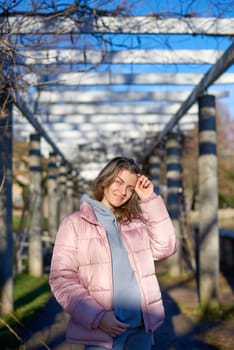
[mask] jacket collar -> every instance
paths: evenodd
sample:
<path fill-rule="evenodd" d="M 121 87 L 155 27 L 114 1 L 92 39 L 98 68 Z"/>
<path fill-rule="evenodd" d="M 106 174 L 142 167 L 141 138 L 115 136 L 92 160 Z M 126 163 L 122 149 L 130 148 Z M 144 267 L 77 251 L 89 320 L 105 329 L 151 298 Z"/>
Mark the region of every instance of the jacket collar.
<path fill-rule="evenodd" d="M 95 225 L 99 225 L 99 224 L 96 217 L 94 210 L 91 204 L 85 201 L 83 201 L 80 207 L 80 209 L 81 217 L 85 220 Z"/>

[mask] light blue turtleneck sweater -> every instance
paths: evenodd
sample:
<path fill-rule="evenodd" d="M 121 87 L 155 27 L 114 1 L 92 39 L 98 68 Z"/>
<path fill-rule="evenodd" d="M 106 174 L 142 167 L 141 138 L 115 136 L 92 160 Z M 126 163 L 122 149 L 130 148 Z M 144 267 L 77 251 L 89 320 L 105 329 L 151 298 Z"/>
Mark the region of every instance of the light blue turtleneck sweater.
<path fill-rule="evenodd" d="M 114 312 L 117 319 L 128 324 L 132 327 L 137 327 L 143 324 L 141 309 L 141 300 L 140 291 L 135 277 L 129 262 L 128 255 L 121 238 L 119 229 L 119 225 L 113 213 L 100 202 L 91 198 L 87 195 L 83 195 L 80 201 L 85 201 L 91 204 L 94 210 L 97 220 L 105 229 L 108 239 L 112 257 L 113 280 L 114 292 Z"/>

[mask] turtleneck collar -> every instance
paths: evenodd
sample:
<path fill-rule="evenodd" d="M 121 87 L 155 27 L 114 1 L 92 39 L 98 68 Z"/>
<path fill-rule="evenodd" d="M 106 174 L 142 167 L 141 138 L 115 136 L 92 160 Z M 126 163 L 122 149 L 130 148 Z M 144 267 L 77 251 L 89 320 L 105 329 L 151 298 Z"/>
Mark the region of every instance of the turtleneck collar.
<path fill-rule="evenodd" d="M 85 194 L 81 197 L 81 203 L 84 202 L 86 202 L 90 204 L 93 208 L 95 213 L 100 215 L 103 216 L 108 217 L 114 219 L 115 217 L 112 211 L 103 204 L 102 203 L 102 202 L 96 200 L 90 197 L 89 195 Z"/>

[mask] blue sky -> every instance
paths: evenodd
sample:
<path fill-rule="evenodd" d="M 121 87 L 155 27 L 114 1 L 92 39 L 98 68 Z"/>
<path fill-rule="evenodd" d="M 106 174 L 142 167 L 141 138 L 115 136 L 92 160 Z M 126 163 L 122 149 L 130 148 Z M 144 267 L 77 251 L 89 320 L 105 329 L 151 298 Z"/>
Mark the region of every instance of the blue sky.
<path fill-rule="evenodd" d="M 234 4 L 233 0 L 219 0 L 221 1 L 213 0 L 138 0 L 140 1 L 132 0 L 126 2 L 128 3 L 132 3 L 136 6 L 134 10 L 135 14 L 139 15 L 143 14 L 142 11 L 144 11 L 144 14 L 156 13 L 160 13 L 161 14 L 165 13 L 171 16 L 177 16 L 181 15 L 190 14 L 196 15 L 204 17 L 208 16 L 223 17 L 232 17 L 234 10 Z"/>
<path fill-rule="evenodd" d="M 96 7 L 106 9 L 111 9 L 114 7 L 113 3 L 127 8 L 127 12 L 136 15 L 157 14 L 171 16 L 179 16 L 189 14 L 205 17 L 207 16 L 232 17 L 234 10 L 234 4 L 233 0 L 128 0 L 124 1 L 96 0 L 78 0 L 80 1 L 68 0 L 46 1 L 37 0 L 36 4 L 44 3 L 46 11 L 49 3 L 53 3 L 58 8 L 56 9 L 61 10 L 67 5 L 75 2 L 82 4 L 86 4 L 91 7 Z M 28 11 L 32 9 L 33 0 L 21 0 L 15 1 L 9 0 L 5 0 L 1 6 L 6 7 L 10 5 L 13 9 Z"/>

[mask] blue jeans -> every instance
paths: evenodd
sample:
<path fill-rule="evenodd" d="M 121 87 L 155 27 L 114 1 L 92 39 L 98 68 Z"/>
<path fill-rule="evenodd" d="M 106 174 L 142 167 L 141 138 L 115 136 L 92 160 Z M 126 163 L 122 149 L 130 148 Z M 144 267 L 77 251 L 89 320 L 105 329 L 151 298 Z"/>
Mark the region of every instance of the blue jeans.
<path fill-rule="evenodd" d="M 143 327 L 142 328 L 128 329 L 125 332 L 118 336 L 114 338 L 112 350 L 151 350 L 151 346 L 152 334 L 147 333 Z M 84 350 L 105 350 L 108 349 L 100 346 L 86 345 Z"/>

